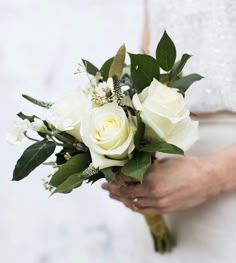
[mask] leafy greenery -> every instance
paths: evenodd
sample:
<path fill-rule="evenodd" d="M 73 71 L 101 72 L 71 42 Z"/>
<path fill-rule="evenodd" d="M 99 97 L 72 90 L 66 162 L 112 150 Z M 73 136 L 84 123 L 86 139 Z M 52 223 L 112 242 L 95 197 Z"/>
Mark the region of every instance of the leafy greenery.
<path fill-rule="evenodd" d="M 170 37 L 168 35 L 166 31 L 165 31 L 156 49 L 156 58 L 161 68 L 167 72 L 171 70 L 174 65 L 176 58 L 176 49 L 174 44 Z"/>
<path fill-rule="evenodd" d="M 104 81 L 107 81 L 109 73 L 112 63 L 114 59 L 114 57 L 113 57 L 109 59 L 102 65 L 102 66 L 100 70 L 100 72 L 102 76 Z"/>
<path fill-rule="evenodd" d="M 13 179 L 11 180 L 18 181 L 24 178 L 30 174 L 34 169 L 40 165 L 51 156 L 54 153 L 56 146 L 55 142 L 44 140 L 43 141 L 35 143 L 26 149 L 20 159 L 18 160 L 13 173 Z"/>
<path fill-rule="evenodd" d="M 62 193 L 67 194 L 65 193 L 70 193 L 73 189 L 78 187 L 81 186 L 85 178 L 83 177 L 83 173 L 81 172 L 82 173 L 78 173 L 70 175 L 67 179 L 56 188 L 52 194 L 58 193 Z"/>
<path fill-rule="evenodd" d="M 112 167 L 109 167 L 102 170 L 103 175 L 104 173 L 105 179 L 109 182 L 111 182 L 114 178 L 116 174 L 116 173 L 113 169 Z"/>
<path fill-rule="evenodd" d="M 183 150 L 176 146 L 172 144 L 166 143 L 168 142 L 160 141 L 162 142 L 158 142 L 150 144 L 145 145 L 140 148 L 140 151 L 148 152 L 151 153 L 156 152 L 160 152 L 172 154 L 184 155 L 184 154 Z"/>
<path fill-rule="evenodd" d="M 96 76 L 96 75 L 99 70 L 99 69 L 90 62 L 86 60 L 82 59 L 82 61 L 85 67 L 87 72 L 91 75 Z"/>
<path fill-rule="evenodd" d="M 46 102 L 39 100 L 27 95 L 23 94 L 22 97 L 34 104 L 44 108 L 48 108 L 47 109 L 51 107 L 53 104 L 53 103 Z"/>
<path fill-rule="evenodd" d="M 118 49 L 116 56 L 114 58 L 111 66 L 109 72 L 109 77 L 112 77 L 116 76 L 121 77 L 123 70 L 125 62 L 126 50 L 126 48 L 124 44 Z"/>
<path fill-rule="evenodd" d="M 140 144 L 142 140 L 145 130 L 145 124 L 143 123 L 140 114 L 141 116 L 141 112 L 138 112 L 136 116 L 137 120 L 137 129 L 136 133 L 134 137 L 134 142 L 136 150 L 137 149 L 139 149 Z"/>
<path fill-rule="evenodd" d="M 33 122 L 35 118 L 36 118 L 38 117 L 34 115 L 30 116 L 23 114 L 25 113 L 20 112 L 16 115 L 23 120 L 27 119 L 28 120 L 30 121 L 28 122 Z"/>
<path fill-rule="evenodd" d="M 83 172 L 89 165 L 91 162 L 90 154 L 88 153 L 82 153 L 84 154 L 79 154 L 74 156 L 68 161 L 64 164 L 60 166 L 58 170 L 52 177 L 49 183 L 50 185 L 54 187 L 58 187 L 60 185 L 65 181 L 72 175 L 75 174 L 79 174 Z"/>
<path fill-rule="evenodd" d="M 146 152 L 137 152 L 135 156 L 121 169 L 122 173 L 126 175 L 127 176 L 138 179 L 139 180 L 142 182 L 145 173 L 151 164 L 151 154 Z"/>
<path fill-rule="evenodd" d="M 181 78 L 180 79 L 173 82 L 171 86 L 171 87 L 176 88 L 183 92 L 186 92 L 189 87 L 195 82 L 201 80 L 203 77 L 201 75 L 197 74 L 192 74 L 185 76 Z"/>
<path fill-rule="evenodd" d="M 182 71 L 184 67 L 187 62 L 191 57 L 191 55 L 185 54 L 184 54 L 179 62 L 175 64 L 170 73 L 170 80 L 173 82 Z"/>
<path fill-rule="evenodd" d="M 137 89 L 138 93 L 139 93 L 145 88 L 150 85 L 150 84 L 153 80 L 155 77 L 158 81 L 160 78 L 160 70 L 159 65 L 155 58 L 152 57 L 148 55 L 140 54 L 133 54 L 129 53 L 129 54 L 131 61 L 131 76 Z"/>

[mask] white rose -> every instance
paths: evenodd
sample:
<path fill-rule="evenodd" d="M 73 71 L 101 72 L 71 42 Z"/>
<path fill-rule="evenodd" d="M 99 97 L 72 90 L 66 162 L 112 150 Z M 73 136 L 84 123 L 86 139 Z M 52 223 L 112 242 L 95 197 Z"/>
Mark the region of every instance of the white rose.
<path fill-rule="evenodd" d="M 115 103 L 109 103 L 97 108 L 92 109 L 89 115 L 85 117 L 81 125 L 81 135 L 84 142 L 89 148 L 91 154 L 93 166 L 100 169 L 113 166 L 122 166 L 128 161 L 128 157 L 134 149 L 134 144 L 133 140 L 135 131 L 135 125 L 127 117 L 123 109 Z"/>
<path fill-rule="evenodd" d="M 80 141 L 81 141 L 80 129 L 80 125 L 82 117 L 87 114 L 88 111 L 91 107 L 91 103 L 87 95 L 83 93 L 83 92 L 80 88 L 70 95 L 61 99 L 50 107 L 49 112 L 47 117 L 47 121 L 55 126 L 59 131 L 65 131 L 73 136 Z"/>
<path fill-rule="evenodd" d="M 16 122 L 13 127 L 11 131 L 7 134 L 6 140 L 11 144 L 18 145 L 16 144 L 20 144 L 27 140 L 27 138 L 25 136 L 25 131 L 26 133 L 30 126 L 30 122 L 27 120 L 21 120 L 17 122 Z"/>
<path fill-rule="evenodd" d="M 137 110 L 141 111 L 141 117 L 143 121 L 146 125 L 146 129 L 145 136 L 149 139 L 154 140 L 158 138 L 158 137 L 163 139 L 169 143 L 173 144 L 179 147 L 185 151 L 190 148 L 193 143 L 198 139 L 198 122 L 191 120 L 189 116 L 190 112 L 185 107 L 185 101 L 182 95 L 178 91 L 178 89 L 168 87 L 164 85 L 155 79 L 154 79 L 149 87 L 145 88 L 139 95 L 135 94 L 133 98 L 133 102 L 134 106 Z"/>

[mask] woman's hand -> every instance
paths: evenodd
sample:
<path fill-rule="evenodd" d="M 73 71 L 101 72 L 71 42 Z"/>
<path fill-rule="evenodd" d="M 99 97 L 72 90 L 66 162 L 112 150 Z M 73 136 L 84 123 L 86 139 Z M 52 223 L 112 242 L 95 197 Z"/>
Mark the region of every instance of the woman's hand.
<path fill-rule="evenodd" d="M 222 156 L 213 156 L 200 158 L 196 157 L 171 157 L 160 160 L 156 160 L 150 167 L 145 176 L 142 184 L 133 181 L 127 182 L 127 185 L 120 187 L 112 183 L 108 184 L 108 183 L 103 184 L 103 189 L 110 191 L 110 197 L 122 202 L 131 209 L 146 215 L 149 214 L 163 214 L 191 208 L 200 204 L 224 191 L 226 176 L 222 176 L 226 172 L 219 159 Z"/>

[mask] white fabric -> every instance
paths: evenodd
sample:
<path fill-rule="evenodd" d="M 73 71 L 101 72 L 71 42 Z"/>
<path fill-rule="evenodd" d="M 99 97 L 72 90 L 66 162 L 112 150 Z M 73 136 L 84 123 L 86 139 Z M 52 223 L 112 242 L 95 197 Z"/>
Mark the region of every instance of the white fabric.
<path fill-rule="evenodd" d="M 172 0 L 167 1 L 163 0 L 149 0 L 148 4 L 151 36 L 151 53 L 155 54 L 156 45 L 164 31 L 165 28 L 176 45 L 179 59 L 183 53 L 188 53 L 194 55 L 186 67 L 185 73 L 191 73 L 195 72 L 204 75 L 205 79 L 198 82 L 191 87 L 187 93 L 187 102 L 193 112 L 212 112 L 222 110 L 236 111 L 236 80 L 235 76 L 236 68 L 236 54 L 235 50 L 236 40 L 236 2 L 233 0 L 185 0 L 180 1 Z"/>
<path fill-rule="evenodd" d="M 200 206 L 186 211 L 168 215 L 169 222 L 177 236 L 178 246 L 172 254 L 168 255 L 162 262 L 161 258 L 158 262 L 162 263 L 163 262 L 173 263 L 178 262 L 189 262 L 193 263 L 197 262 L 218 263 L 224 262 L 229 263 L 235 262 L 236 258 L 236 226 L 235 222 L 236 218 L 236 192 L 225 194 L 211 200 Z M 235 143 L 236 139 L 235 126 L 236 128 L 236 118 L 214 118 L 208 117 L 206 118 L 200 119 L 200 139 L 188 154 L 200 156 L 206 155 L 222 149 Z"/>

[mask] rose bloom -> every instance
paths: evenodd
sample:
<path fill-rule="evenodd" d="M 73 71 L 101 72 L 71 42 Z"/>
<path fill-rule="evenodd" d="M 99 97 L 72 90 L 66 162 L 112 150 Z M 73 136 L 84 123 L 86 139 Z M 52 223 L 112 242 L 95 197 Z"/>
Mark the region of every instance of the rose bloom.
<path fill-rule="evenodd" d="M 129 156 L 134 149 L 134 142 L 133 142 L 135 131 L 135 126 L 132 120 L 128 119 L 123 109 L 114 102 L 113 103 L 109 103 L 97 108 L 92 109 L 89 115 L 84 118 L 81 124 L 81 134 L 83 142 L 87 145 L 90 151 L 92 159 L 93 166 L 96 168 L 102 169 L 113 166 L 123 166 L 129 160 Z"/>
<path fill-rule="evenodd" d="M 146 126 L 145 136 L 148 140 L 152 142 L 156 141 L 161 138 L 167 142 L 175 145 L 179 147 L 185 151 L 191 147 L 194 142 L 198 139 L 198 122 L 193 120 L 189 117 L 190 113 L 185 107 L 185 102 L 184 98 L 178 91 L 178 89 L 168 87 L 164 85 L 155 79 L 154 79 L 150 85 L 146 88 L 139 94 L 135 94 L 133 98 L 133 102 L 135 109 L 141 111 L 141 117 Z"/>
<path fill-rule="evenodd" d="M 70 95 L 61 99 L 50 107 L 49 112 L 47 117 L 47 121 L 53 125 L 57 129 L 61 131 L 65 131 L 69 134 L 75 137 L 77 140 L 82 141 L 80 133 L 80 126 L 81 120 L 84 115 L 88 114 L 88 112 L 91 107 L 91 102 L 87 95 L 80 89 L 79 89 Z"/>

